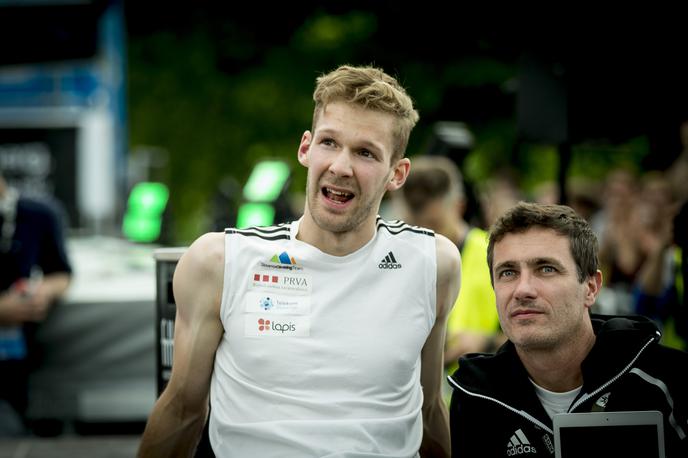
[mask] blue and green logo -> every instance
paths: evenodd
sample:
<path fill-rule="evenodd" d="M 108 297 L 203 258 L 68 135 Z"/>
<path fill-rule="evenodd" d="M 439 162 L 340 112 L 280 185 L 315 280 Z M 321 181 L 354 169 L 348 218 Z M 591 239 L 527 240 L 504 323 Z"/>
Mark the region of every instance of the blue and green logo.
<path fill-rule="evenodd" d="M 275 263 L 277 263 L 289 265 L 296 265 L 296 262 L 294 258 L 289 256 L 287 252 L 285 251 L 278 255 L 276 253 L 270 260 L 270 262 Z"/>

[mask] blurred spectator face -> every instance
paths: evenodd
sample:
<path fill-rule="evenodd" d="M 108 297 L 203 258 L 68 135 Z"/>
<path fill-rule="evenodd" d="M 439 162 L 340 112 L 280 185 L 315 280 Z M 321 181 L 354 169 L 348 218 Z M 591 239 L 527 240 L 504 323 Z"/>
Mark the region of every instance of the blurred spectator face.
<path fill-rule="evenodd" d="M 657 224 L 661 221 L 659 209 L 651 204 L 649 200 L 645 199 L 641 199 L 630 210 L 631 224 L 637 229 L 653 230 L 657 228 Z"/>
<path fill-rule="evenodd" d="M 639 228 L 657 232 L 665 225 L 670 224 L 673 217 L 672 202 L 672 194 L 671 187 L 667 180 L 660 174 L 652 174 L 645 177 L 642 189 L 638 196 L 637 202 L 631 207 L 632 219 L 632 224 Z"/>
<path fill-rule="evenodd" d="M 644 184 L 642 191 L 642 198 L 652 204 L 659 207 L 665 207 L 671 204 L 672 200 L 672 192 L 671 187 L 668 181 L 664 179 L 660 174 L 647 180 Z"/>
<path fill-rule="evenodd" d="M 627 201 L 633 197 L 634 193 L 634 188 L 633 179 L 629 173 L 621 171 L 618 171 L 611 174 L 608 179 L 607 185 L 608 201 L 615 203 L 625 201 Z"/>
<path fill-rule="evenodd" d="M 537 186 L 534 192 L 535 202 L 543 204 L 558 204 L 560 199 L 559 193 L 559 189 L 557 183 L 549 182 L 545 182 Z"/>
<path fill-rule="evenodd" d="M 502 214 L 515 205 L 521 200 L 519 192 L 508 180 L 497 179 L 488 185 L 481 197 L 481 204 L 483 208 L 487 226 L 491 226 Z"/>
<path fill-rule="evenodd" d="M 628 209 L 634 202 L 636 190 L 633 176 L 629 172 L 622 170 L 617 170 L 612 172 L 608 175 L 605 188 L 606 190 L 604 197 L 606 207 L 614 214 L 618 213 L 627 215 Z"/>

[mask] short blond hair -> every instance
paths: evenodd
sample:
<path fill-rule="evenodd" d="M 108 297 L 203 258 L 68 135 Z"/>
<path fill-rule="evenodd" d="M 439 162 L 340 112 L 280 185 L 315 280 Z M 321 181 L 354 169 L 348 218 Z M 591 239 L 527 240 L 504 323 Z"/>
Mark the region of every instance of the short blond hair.
<path fill-rule="evenodd" d="M 312 126 L 314 132 L 319 116 L 328 104 L 339 101 L 360 106 L 364 108 L 391 114 L 397 119 L 397 128 L 393 135 L 394 142 L 392 160 L 398 159 L 404 156 L 411 131 L 419 119 L 418 112 L 414 109 L 413 101 L 397 80 L 378 68 L 367 66 L 357 67 L 344 65 L 331 72 L 317 78 L 313 99 L 315 103 Z"/>

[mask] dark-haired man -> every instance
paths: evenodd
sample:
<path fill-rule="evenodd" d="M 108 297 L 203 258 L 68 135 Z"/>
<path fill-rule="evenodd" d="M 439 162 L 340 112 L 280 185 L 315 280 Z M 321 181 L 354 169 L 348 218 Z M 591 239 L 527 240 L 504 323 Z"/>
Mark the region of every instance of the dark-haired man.
<path fill-rule="evenodd" d="M 597 241 L 588 223 L 567 206 L 521 203 L 505 213 L 492 227 L 488 247 L 488 262 L 493 280 L 500 323 L 508 340 L 495 355 L 472 355 L 461 360 L 457 372 L 449 379 L 454 389 L 451 408 L 452 446 L 454 456 L 509 456 L 540 457 L 553 455 L 552 416 L 567 412 L 658 410 L 663 412 L 666 449 L 669 457 L 688 457 L 688 374 L 688 354 L 661 346 L 657 329 L 651 320 L 641 317 L 606 317 L 590 315 L 589 311 L 601 289 L 602 277 L 597 264 Z"/>

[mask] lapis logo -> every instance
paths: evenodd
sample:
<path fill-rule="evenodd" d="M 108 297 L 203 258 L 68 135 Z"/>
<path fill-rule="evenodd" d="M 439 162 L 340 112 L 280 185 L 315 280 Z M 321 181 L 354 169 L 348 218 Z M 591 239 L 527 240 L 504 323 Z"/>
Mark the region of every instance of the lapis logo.
<path fill-rule="evenodd" d="M 274 305 L 272 299 L 269 297 L 265 297 L 260 299 L 260 308 L 266 311 L 272 309 Z"/>
<path fill-rule="evenodd" d="M 294 258 L 289 256 L 289 254 L 285 251 L 277 255 L 276 253 L 270 260 L 270 262 L 275 263 L 290 265 L 296 265 L 296 262 Z"/>
<path fill-rule="evenodd" d="M 260 332 L 273 334 L 271 331 L 283 333 L 287 332 L 293 333 L 297 331 L 296 324 L 292 322 L 287 323 L 285 322 L 278 322 L 260 318 L 258 321 L 258 331 Z"/>

